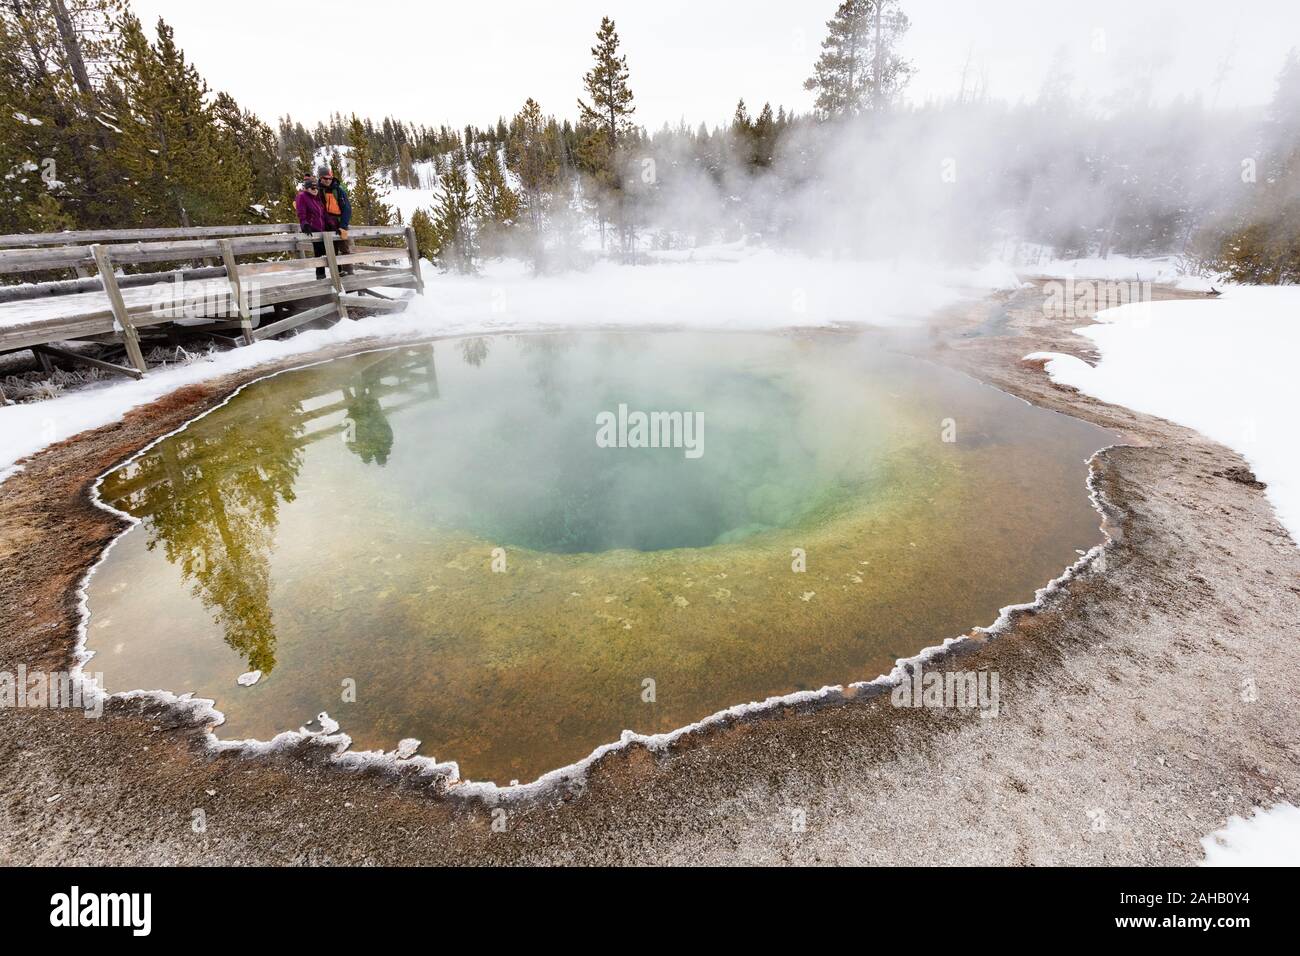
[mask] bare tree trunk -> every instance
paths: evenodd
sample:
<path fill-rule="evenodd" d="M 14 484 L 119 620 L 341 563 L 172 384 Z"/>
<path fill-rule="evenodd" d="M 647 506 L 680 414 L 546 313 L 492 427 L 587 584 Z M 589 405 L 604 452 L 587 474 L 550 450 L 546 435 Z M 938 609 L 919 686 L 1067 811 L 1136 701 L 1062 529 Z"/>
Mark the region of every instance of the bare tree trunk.
<path fill-rule="evenodd" d="M 93 100 L 94 93 L 81 51 L 80 44 L 74 29 L 72 19 L 63 0 L 50 0 L 55 20 L 68 64 L 78 90 L 87 98 Z"/>
<path fill-rule="evenodd" d="M 881 21 L 882 15 L 881 11 L 883 0 L 875 0 L 875 43 L 873 73 L 874 89 L 873 94 L 875 111 L 880 111 L 883 107 L 883 75 L 882 36 Z"/>
<path fill-rule="evenodd" d="M 850 38 L 849 49 L 850 53 L 848 74 L 846 87 L 844 92 L 845 100 L 842 111 L 847 115 L 851 115 L 856 105 L 857 93 L 855 86 L 857 68 L 858 46 L 858 26 L 855 18 L 853 32 Z"/>

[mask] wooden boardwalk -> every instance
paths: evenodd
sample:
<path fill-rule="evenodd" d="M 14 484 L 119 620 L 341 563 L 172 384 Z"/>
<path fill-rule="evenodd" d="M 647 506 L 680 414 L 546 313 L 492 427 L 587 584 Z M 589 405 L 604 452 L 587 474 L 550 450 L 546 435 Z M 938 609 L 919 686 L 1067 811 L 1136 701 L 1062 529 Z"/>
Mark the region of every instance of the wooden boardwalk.
<path fill-rule="evenodd" d="M 30 348 L 48 371 L 52 357 L 77 362 L 139 378 L 148 372 L 140 343 L 147 338 L 202 334 L 236 345 L 252 343 L 318 321 L 349 318 L 349 308 L 400 312 L 407 302 L 376 290 L 409 288 L 424 293 L 413 229 L 400 226 L 359 226 L 349 230 L 352 252 L 338 254 L 335 234 L 302 234 L 291 223 L 178 229 L 141 229 L 0 236 L 0 276 L 44 277 L 57 272 L 58 278 L 0 286 L 0 355 Z M 124 365 L 65 347 L 67 342 L 94 342 L 110 351 L 125 350 Z M 323 243 L 324 256 L 314 257 L 313 241 Z M 386 242 L 392 245 L 362 245 L 365 240 Z"/>

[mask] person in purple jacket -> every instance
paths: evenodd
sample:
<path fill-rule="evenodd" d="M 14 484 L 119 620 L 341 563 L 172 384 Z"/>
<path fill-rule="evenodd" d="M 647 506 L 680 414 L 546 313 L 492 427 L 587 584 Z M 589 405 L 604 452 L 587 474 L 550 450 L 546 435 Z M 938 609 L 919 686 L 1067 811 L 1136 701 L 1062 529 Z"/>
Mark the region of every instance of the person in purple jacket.
<path fill-rule="evenodd" d="M 302 189 L 296 194 L 295 207 L 302 232 L 310 234 L 318 234 L 325 231 L 325 214 L 324 205 L 319 193 L 319 185 L 315 176 L 309 175 L 302 180 Z M 325 255 L 324 241 L 313 241 L 313 256 L 319 258 Z M 325 279 L 326 273 L 325 267 L 316 267 L 316 279 Z"/>

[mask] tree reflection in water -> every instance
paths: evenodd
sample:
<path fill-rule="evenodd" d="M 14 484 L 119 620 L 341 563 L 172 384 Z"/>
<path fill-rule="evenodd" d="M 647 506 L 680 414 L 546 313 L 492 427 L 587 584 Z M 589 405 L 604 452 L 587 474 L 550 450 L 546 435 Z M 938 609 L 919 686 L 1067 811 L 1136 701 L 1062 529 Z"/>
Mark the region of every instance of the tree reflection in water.
<path fill-rule="evenodd" d="M 432 345 L 350 358 L 360 367 L 353 379 L 340 388 L 336 365 L 290 373 L 301 377 L 300 398 L 289 405 L 269 406 L 258 389 L 243 390 L 219 415 L 204 416 L 104 479 L 100 492 L 103 501 L 142 520 L 148 534 L 148 550 L 160 547 L 222 631 L 225 642 L 245 659 L 249 669 L 269 673 L 275 668 L 275 628 L 271 603 L 270 563 L 281 505 L 295 500 L 294 490 L 308 445 L 342 431 L 347 447 L 368 463 L 386 464 L 393 446 L 393 432 L 386 416 L 398 408 L 437 398 L 437 384 Z M 390 394 L 408 399 L 385 410 L 379 400 Z"/>
<path fill-rule="evenodd" d="M 481 367 L 487 358 L 490 350 L 490 341 L 484 337 L 461 338 L 459 345 L 462 356 L 465 362 L 474 367 Z"/>
<path fill-rule="evenodd" d="M 370 366 L 362 372 L 356 385 L 344 386 L 342 391 L 347 403 L 347 420 L 348 430 L 345 434 L 345 442 L 349 450 L 354 453 L 366 464 L 377 464 L 382 467 L 387 464 L 393 445 L 393 432 L 378 398 L 382 383 L 383 370 L 382 366 Z"/>

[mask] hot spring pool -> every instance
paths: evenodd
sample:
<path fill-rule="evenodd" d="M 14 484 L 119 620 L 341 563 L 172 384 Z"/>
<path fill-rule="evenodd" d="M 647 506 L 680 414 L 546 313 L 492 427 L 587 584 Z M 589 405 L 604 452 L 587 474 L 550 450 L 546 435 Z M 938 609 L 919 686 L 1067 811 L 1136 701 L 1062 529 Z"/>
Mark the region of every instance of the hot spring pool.
<path fill-rule="evenodd" d="M 842 334 L 581 333 L 462 339 L 348 357 L 259 381 L 102 479 L 101 500 L 138 518 L 89 580 L 87 645 L 110 690 L 162 689 L 212 698 L 226 717 L 219 737 L 266 739 L 328 711 L 360 748 L 392 750 L 401 738 L 419 738 L 423 755 L 457 760 L 466 779 L 522 782 L 579 759 L 626 728 L 648 733 L 671 730 L 734 704 L 878 676 L 900 658 L 994 620 L 1001 606 L 1024 601 L 1102 537 L 1086 491 L 1087 457 L 1114 439 L 1109 432 L 1032 406 L 937 366 L 882 351 L 871 339 Z M 597 432 L 623 405 L 624 437 L 635 442 L 635 412 L 673 412 L 703 427 L 673 447 L 605 447 Z M 236 681 L 251 670 L 263 673 L 252 687 Z"/>

